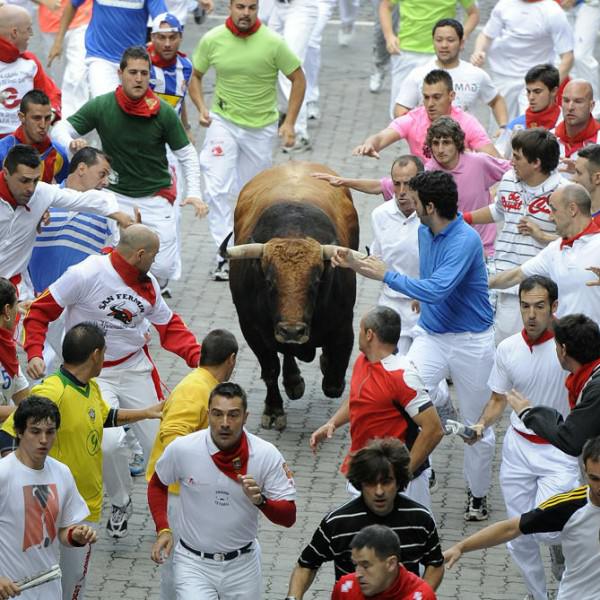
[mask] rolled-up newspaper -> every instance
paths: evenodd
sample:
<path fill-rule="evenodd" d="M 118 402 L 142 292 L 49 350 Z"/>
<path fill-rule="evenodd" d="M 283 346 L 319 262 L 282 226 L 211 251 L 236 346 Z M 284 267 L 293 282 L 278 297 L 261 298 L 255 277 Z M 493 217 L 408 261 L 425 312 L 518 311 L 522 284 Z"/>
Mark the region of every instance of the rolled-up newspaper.
<path fill-rule="evenodd" d="M 57 579 L 61 578 L 62 573 L 59 565 L 54 565 L 49 569 L 38 573 L 34 575 L 15 582 L 21 591 L 35 587 Z"/>

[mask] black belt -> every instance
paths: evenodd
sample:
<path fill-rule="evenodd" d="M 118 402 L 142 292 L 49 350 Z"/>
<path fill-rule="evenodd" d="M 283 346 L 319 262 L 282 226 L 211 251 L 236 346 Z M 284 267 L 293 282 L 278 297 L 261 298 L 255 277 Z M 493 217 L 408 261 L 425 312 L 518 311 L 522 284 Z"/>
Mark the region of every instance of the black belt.
<path fill-rule="evenodd" d="M 188 545 L 182 540 L 180 540 L 181 545 L 186 549 L 199 557 L 213 560 L 219 562 L 231 560 L 241 555 L 252 551 L 252 542 L 237 550 L 225 553 L 208 553 L 199 551 L 194 549 Z"/>

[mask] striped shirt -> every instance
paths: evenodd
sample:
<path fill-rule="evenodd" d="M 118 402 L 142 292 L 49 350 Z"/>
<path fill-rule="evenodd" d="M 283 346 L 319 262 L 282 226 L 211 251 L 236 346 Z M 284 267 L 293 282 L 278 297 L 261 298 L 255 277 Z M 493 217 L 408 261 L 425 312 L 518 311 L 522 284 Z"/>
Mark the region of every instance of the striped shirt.
<path fill-rule="evenodd" d="M 188 86 L 192 73 L 192 64 L 190 60 L 183 55 L 178 53 L 176 60 L 173 65 L 166 67 L 160 67 L 154 64 L 151 66 L 150 81 L 150 86 L 159 97 L 170 105 L 180 116 L 182 108 L 183 101 L 187 92 Z"/>
<path fill-rule="evenodd" d="M 415 574 L 419 575 L 419 565 L 428 566 L 440 566 L 444 563 L 437 532 L 433 518 L 429 512 L 421 505 L 402 494 L 398 494 L 391 513 L 380 517 L 369 510 L 361 496 L 350 501 L 329 513 L 321 522 L 310 542 L 303 550 L 298 560 L 299 565 L 305 568 L 316 570 L 325 562 L 334 560 L 336 580 L 345 575 L 354 572 L 355 568 L 352 562 L 350 544 L 354 536 L 363 528 L 375 524 L 386 525 L 395 531 L 400 539 L 402 565 Z"/>
<path fill-rule="evenodd" d="M 494 221 L 505 221 L 501 232 L 497 236 L 495 246 L 495 257 L 496 271 L 500 273 L 522 265 L 525 261 L 537 255 L 545 246 L 530 236 L 519 233 L 518 224 L 523 217 L 527 217 L 534 223 L 538 225 L 543 232 L 556 234 L 556 228 L 550 217 L 551 212 L 548 203 L 549 196 L 558 186 L 570 183 L 555 171 L 543 182 L 539 186 L 531 187 L 518 179 L 512 168 L 503 177 L 498 187 L 495 203 L 489 206 Z M 503 291 L 504 293 L 517 294 L 519 286 L 514 286 Z"/>

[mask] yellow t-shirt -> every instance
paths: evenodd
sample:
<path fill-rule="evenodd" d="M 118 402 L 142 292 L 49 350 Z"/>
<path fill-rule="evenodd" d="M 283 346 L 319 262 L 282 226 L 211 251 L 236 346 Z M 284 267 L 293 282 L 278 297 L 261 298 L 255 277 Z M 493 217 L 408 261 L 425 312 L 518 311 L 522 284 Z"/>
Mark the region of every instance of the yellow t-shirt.
<path fill-rule="evenodd" d="M 109 405 L 103 400 L 100 389 L 94 379 L 82 388 L 60 371 L 48 377 L 32 389 L 32 393 L 49 399 L 57 405 L 60 413 L 61 421 L 54 444 L 50 452 L 51 456 L 68 466 L 74 478 L 79 492 L 87 504 L 90 512 L 89 520 L 94 522 L 99 521 L 101 514 L 103 494 L 102 463 L 102 447 L 103 426 L 110 409 Z M 2 430 L 15 437 L 13 414 L 2 424 Z"/>
<path fill-rule="evenodd" d="M 219 382 L 206 368 L 199 367 L 187 375 L 174 389 L 164 406 L 161 423 L 149 459 L 146 474 L 147 480 L 150 480 L 155 470 L 155 465 L 163 453 L 165 449 L 175 438 L 189 434 L 208 427 L 208 401 L 210 393 Z M 172 484 L 169 488 L 169 492 L 179 494 L 179 484 Z"/>

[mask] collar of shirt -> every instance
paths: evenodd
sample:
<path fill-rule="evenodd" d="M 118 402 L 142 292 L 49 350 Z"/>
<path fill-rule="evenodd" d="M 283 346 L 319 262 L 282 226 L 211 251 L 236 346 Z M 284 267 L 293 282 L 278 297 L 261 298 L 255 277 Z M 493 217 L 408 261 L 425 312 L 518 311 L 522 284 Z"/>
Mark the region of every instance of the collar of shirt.
<path fill-rule="evenodd" d="M 600 228 L 593 219 L 592 219 L 588 225 L 581 231 L 577 234 L 569 238 L 564 238 L 561 240 L 560 247 L 561 251 L 566 246 L 572 247 L 573 243 L 584 236 L 590 235 L 594 235 L 600 233 Z"/>
<path fill-rule="evenodd" d="M 446 227 L 436 234 L 434 235 L 430 228 L 426 225 L 422 225 L 429 236 L 434 241 L 439 238 L 446 237 L 456 228 L 460 226 L 463 221 L 462 213 L 458 212 L 456 217 L 451 221 L 450 221 Z"/>

